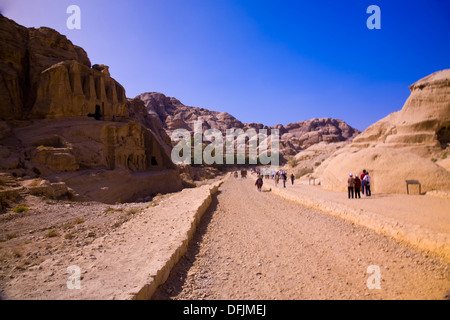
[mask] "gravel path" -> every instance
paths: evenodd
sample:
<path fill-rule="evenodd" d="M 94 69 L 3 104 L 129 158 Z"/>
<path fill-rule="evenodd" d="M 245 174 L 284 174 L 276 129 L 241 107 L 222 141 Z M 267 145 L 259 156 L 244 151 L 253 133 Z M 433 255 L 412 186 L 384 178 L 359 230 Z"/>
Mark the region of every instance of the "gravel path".
<path fill-rule="evenodd" d="M 268 192 L 257 192 L 252 180 L 230 178 L 223 184 L 210 209 L 204 216 L 188 252 L 174 269 L 166 283 L 160 287 L 152 298 L 156 300 L 169 299 L 196 300 L 201 299 L 215 300 L 220 299 L 267 299 L 271 300 L 282 299 L 292 300 L 303 299 L 448 299 L 450 291 L 450 266 L 433 257 L 363 228 L 344 221 L 281 199 Z M 367 283 L 376 286 L 375 272 L 368 273 L 369 266 L 379 267 L 380 289 L 369 289 Z"/>

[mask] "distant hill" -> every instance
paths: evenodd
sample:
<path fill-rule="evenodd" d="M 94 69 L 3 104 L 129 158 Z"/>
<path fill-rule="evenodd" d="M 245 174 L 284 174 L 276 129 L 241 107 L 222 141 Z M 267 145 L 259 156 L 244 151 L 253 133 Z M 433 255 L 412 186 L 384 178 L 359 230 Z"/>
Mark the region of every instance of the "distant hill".
<path fill-rule="evenodd" d="M 161 93 L 153 92 L 148 92 L 140 95 L 134 98 L 143 101 L 149 114 L 153 117 L 158 119 L 169 135 L 175 130 L 183 128 L 193 132 L 193 125 L 194 121 L 203 119 L 203 130 L 212 129 L 217 129 L 225 133 L 227 129 L 243 129 L 244 131 L 252 128 L 256 130 L 267 129 L 269 135 L 271 129 L 278 129 L 280 133 L 280 151 L 285 160 L 290 157 L 307 148 L 320 142 L 331 143 L 351 140 L 360 133 L 357 129 L 351 127 L 343 121 L 329 118 L 312 119 L 284 125 L 278 125 L 270 127 L 259 123 L 244 123 L 240 121 L 233 116 L 225 112 L 219 112 L 197 107 L 186 106 L 176 98 L 168 97 Z"/>

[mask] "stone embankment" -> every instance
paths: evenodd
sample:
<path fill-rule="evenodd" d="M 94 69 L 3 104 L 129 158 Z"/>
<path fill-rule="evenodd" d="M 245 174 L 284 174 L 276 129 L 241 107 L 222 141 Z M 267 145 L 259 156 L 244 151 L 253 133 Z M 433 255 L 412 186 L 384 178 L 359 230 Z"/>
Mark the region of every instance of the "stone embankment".
<path fill-rule="evenodd" d="M 298 183 L 292 186 L 290 181 L 285 189 L 280 184 L 277 188 L 272 181 L 267 181 L 266 186 L 273 194 L 294 202 L 346 220 L 413 246 L 419 249 L 433 253 L 450 263 L 450 220 L 448 216 L 448 208 L 450 204 L 450 199 L 430 196 L 416 195 L 384 194 L 373 194 L 371 198 L 363 195 L 361 199 L 348 199 L 346 193 L 323 190 L 320 187 Z"/>
<path fill-rule="evenodd" d="M 149 299 L 157 288 L 167 279 L 172 268 L 184 254 L 202 216 L 212 202 L 212 195 L 216 193 L 225 178 L 198 187 L 185 189 L 180 192 L 161 196 L 159 200 L 142 204 L 142 209 L 118 227 L 109 230 L 89 244 L 81 246 L 65 247 L 64 252 L 56 253 L 40 263 L 23 269 L 20 273 L 10 277 L 2 289 L 4 296 L 8 299 L 85 300 L 120 300 Z"/>

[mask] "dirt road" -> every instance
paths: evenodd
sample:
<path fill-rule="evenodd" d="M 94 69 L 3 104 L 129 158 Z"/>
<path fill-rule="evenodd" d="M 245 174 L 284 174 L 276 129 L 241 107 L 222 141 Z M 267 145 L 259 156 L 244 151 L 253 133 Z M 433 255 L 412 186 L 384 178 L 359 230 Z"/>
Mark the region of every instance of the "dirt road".
<path fill-rule="evenodd" d="M 450 266 L 430 256 L 366 229 L 282 199 L 268 192 L 257 192 L 252 179 L 238 179 L 230 178 L 223 184 L 210 209 L 204 216 L 189 250 L 172 272 L 166 283 L 158 289 L 152 299 L 206 299 L 210 300 L 223 299 L 285 299 L 289 300 L 306 299 L 448 299 L 450 286 Z"/>

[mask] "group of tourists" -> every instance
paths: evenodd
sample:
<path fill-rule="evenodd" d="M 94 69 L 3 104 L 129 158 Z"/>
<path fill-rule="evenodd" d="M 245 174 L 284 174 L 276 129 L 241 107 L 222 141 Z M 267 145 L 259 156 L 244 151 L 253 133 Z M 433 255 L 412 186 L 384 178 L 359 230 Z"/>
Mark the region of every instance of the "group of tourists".
<path fill-rule="evenodd" d="M 247 170 L 242 170 L 240 171 L 241 177 L 242 178 L 247 178 Z M 240 172 L 236 171 L 234 173 L 234 178 L 237 178 L 235 179 L 239 178 L 239 173 Z"/>
<path fill-rule="evenodd" d="M 275 172 L 275 171 L 270 174 L 266 174 L 265 178 L 274 180 L 275 184 L 277 187 L 280 181 L 280 179 L 284 189 L 285 187 L 286 189 L 286 185 L 288 178 L 287 172 L 285 170 L 281 169 L 281 170 Z M 264 177 L 260 172 L 256 171 L 257 175 L 258 173 L 257 179 L 255 183 L 255 186 L 257 186 L 258 191 L 262 191 L 261 190 L 263 183 L 263 179 Z M 294 183 L 295 178 L 294 173 L 290 175 L 291 184 L 293 185 Z"/>
<path fill-rule="evenodd" d="M 281 179 L 284 188 L 286 188 L 287 174 L 285 170 L 279 170 L 279 171 L 273 174 L 272 173 L 272 178 L 275 182 L 275 184 L 277 187 L 279 182 Z M 293 181 L 292 179 L 292 183 L 293 185 Z"/>
<path fill-rule="evenodd" d="M 363 169 L 363 173 L 360 176 L 356 173 L 355 178 L 351 172 L 348 179 L 348 198 L 361 198 L 361 192 L 370 198 L 371 194 L 371 177 L 367 171 Z"/>

